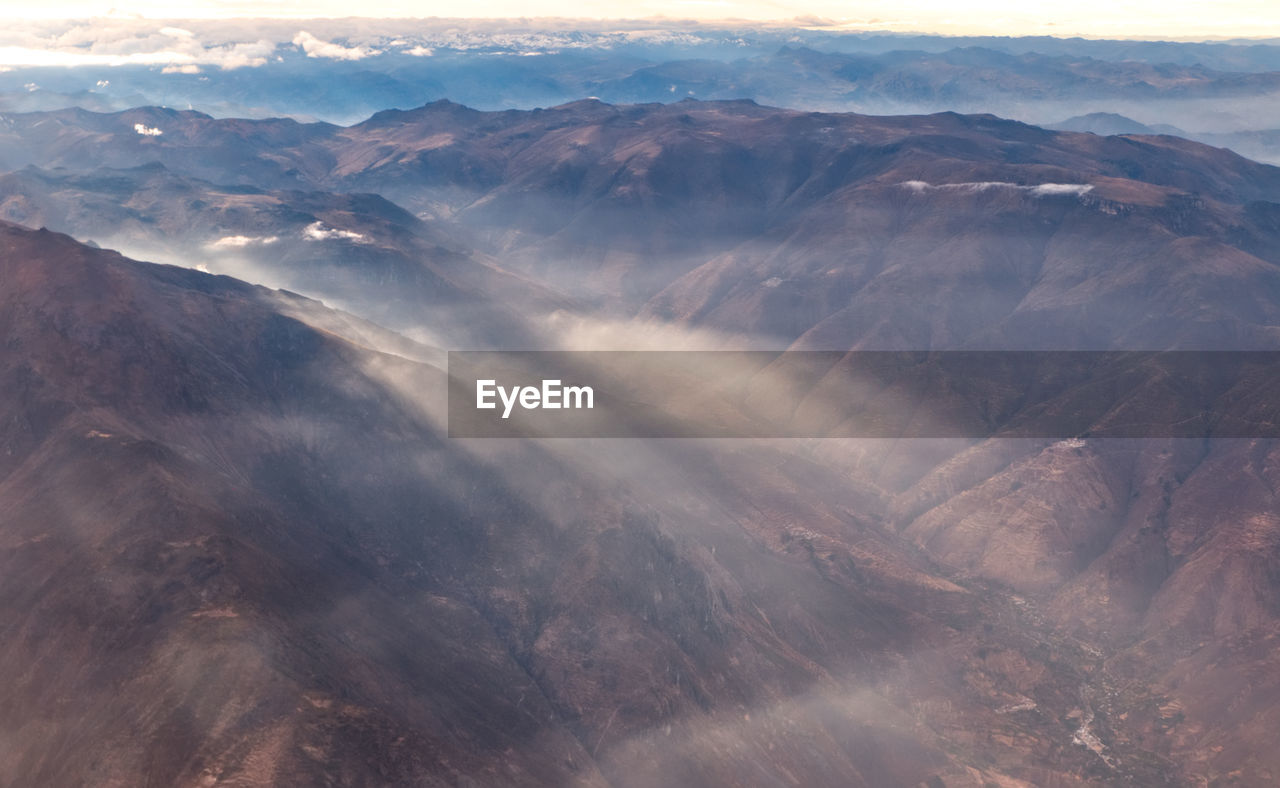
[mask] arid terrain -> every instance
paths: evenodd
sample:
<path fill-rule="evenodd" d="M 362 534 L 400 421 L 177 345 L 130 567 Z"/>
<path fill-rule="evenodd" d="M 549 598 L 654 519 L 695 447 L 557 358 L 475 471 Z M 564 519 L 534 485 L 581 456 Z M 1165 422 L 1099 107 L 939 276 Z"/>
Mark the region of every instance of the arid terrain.
<path fill-rule="evenodd" d="M 0 140 L 0 616 L 0 785 L 346 785 L 879 786 L 1272 785 L 1280 776 L 1273 732 L 1280 723 L 1279 443 L 1224 437 L 1118 439 L 476 440 L 446 438 L 444 350 L 461 348 L 786 349 L 1274 350 L 1280 337 L 1280 169 L 1178 137 L 1053 131 L 988 115 L 867 116 L 774 109 L 746 101 L 613 105 L 591 100 L 541 110 L 481 112 L 448 102 L 380 113 L 354 126 L 227 118 L 163 109 L 6 113 Z"/>

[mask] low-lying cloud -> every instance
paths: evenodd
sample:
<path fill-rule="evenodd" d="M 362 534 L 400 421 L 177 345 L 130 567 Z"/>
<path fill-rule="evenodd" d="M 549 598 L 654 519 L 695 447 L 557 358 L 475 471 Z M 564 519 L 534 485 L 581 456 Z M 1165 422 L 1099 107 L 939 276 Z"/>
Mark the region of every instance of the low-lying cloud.
<path fill-rule="evenodd" d="M 365 46 L 348 47 L 338 43 L 321 40 L 307 31 L 299 31 L 292 40 L 293 44 L 303 49 L 308 57 L 341 60 L 358 60 L 371 56 L 381 54 L 381 50 Z"/>
<path fill-rule="evenodd" d="M 545 21 L 534 27 L 525 20 L 354 20 L 310 19 L 301 30 L 299 20 L 269 19 L 183 20 L 180 25 L 141 18 L 105 18 L 89 20 L 12 20 L 0 33 L 0 66 L 200 66 L 225 69 L 264 66 L 291 48 L 300 49 L 307 57 L 352 62 L 385 53 L 430 57 L 442 51 L 535 54 L 584 49 L 609 50 L 628 45 L 692 46 L 725 44 L 725 32 L 694 32 L 670 29 L 670 22 L 629 22 L 626 29 L 615 29 L 612 23 L 577 20 L 570 24 Z"/>
<path fill-rule="evenodd" d="M 1054 183 L 1027 185 L 995 181 L 969 182 L 934 184 L 918 180 L 908 180 L 898 185 L 918 193 L 934 190 L 945 190 L 978 192 L 996 189 L 1011 189 L 1024 191 L 1038 197 L 1043 196 L 1072 195 L 1081 196 L 1094 188 L 1092 184 L 1076 184 Z"/>
<path fill-rule="evenodd" d="M 270 236 L 254 237 L 242 235 L 232 235 L 220 238 L 206 245 L 212 249 L 239 249 L 251 246 L 269 245 L 278 242 L 278 236 Z"/>
<path fill-rule="evenodd" d="M 326 227 L 323 222 L 317 221 L 307 226 L 303 231 L 304 239 L 312 241 L 339 240 L 348 240 L 356 242 L 366 242 L 366 236 L 358 232 Z"/>
<path fill-rule="evenodd" d="M 13 23 L 0 33 L 0 64 L 12 66 L 38 66 L 49 67 L 72 66 L 208 66 L 227 69 L 264 65 L 278 46 L 278 42 L 267 40 L 262 35 L 218 34 L 203 36 L 185 28 L 164 25 L 146 20 L 94 20 L 90 21 Z"/>

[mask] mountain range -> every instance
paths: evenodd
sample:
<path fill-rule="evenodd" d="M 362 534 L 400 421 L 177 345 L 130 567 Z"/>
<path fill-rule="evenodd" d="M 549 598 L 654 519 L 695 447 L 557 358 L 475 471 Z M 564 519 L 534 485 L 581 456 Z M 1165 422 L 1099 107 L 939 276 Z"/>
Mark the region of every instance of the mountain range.
<path fill-rule="evenodd" d="M 483 113 L 448 102 L 379 113 L 356 126 L 217 119 L 196 113 L 144 108 L 106 115 L 74 110 L 11 116 L 0 138 L 0 162 L 16 171 L 0 180 L 0 217 L 189 265 L 193 256 L 212 271 L 243 275 L 331 300 L 399 329 L 466 334 L 439 315 L 425 321 L 420 308 L 491 303 L 486 341 L 535 342 L 536 327 L 510 325 L 511 303 L 534 323 L 561 310 L 610 318 L 646 317 L 738 337 L 824 349 L 1008 347 L 1127 349 L 1268 347 L 1273 339 L 1279 169 L 1175 137 L 1055 132 L 990 116 L 939 115 L 884 117 L 777 110 L 742 101 L 621 106 L 585 101 L 546 110 Z M 1220 310 L 1185 295 L 1190 280 L 1216 293 Z"/>
<path fill-rule="evenodd" d="M 13 784 L 929 785 L 1265 785 L 1276 778 L 1279 521 L 1273 516 L 1280 448 L 1266 439 L 746 441 L 467 440 L 446 438 L 442 348 L 714 347 L 820 349 L 1273 349 L 1280 320 L 1280 169 L 1177 136 L 1051 130 L 989 115 L 874 116 L 777 109 L 742 100 L 617 105 L 589 99 L 547 109 L 483 112 L 450 102 L 380 112 L 353 126 L 228 118 L 150 107 L 103 114 L 76 109 L 5 115 L 0 137 L 0 318 L 6 351 L 0 358 L 0 664 L 13 679 L 0 695 L 0 783 Z"/>

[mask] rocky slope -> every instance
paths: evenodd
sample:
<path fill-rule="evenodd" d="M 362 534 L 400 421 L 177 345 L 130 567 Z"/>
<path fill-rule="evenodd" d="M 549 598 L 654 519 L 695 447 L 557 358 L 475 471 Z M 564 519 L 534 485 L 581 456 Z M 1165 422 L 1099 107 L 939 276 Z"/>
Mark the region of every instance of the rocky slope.
<path fill-rule="evenodd" d="M 1064 639 L 1046 647 L 1002 594 L 952 583 L 882 526 L 875 497 L 848 491 L 817 464 L 763 447 L 745 453 L 695 446 L 614 447 L 468 444 L 439 437 L 436 369 L 341 337 L 281 312 L 324 314 L 222 276 L 137 263 L 48 232 L 1 226 L 4 460 L 0 467 L 2 664 L 13 680 L 0 698 L 5 784 L 401 784 L 747 784 L 763 778 L 866 785 L 1056 779 L 1072 783 L 1091 773 L 1095 756 L 1070 742 L 1070 715 L 1082 713 L 1077 689 L 1097 667 L 1078 663 L 1079 647 Z M 1135 760 L 1136 774 L 1176 774 L 1170 764 Z M 990 740 L 971 737 L 977 719 L 989 720 Z M 796 487 L 823 491 L 810 502 Z"/>
<path fill-rule="evenodd" d="M 482 113 L 447 102 L 380 114 L 350 128 L 279 121 L 218 120 L 197 113 L 142 109 L 109 115 L 72 111 L 7 116 L 0 142 L 0 160 L 9 167 L 128 168 L 159 161 L 174 175 L 228 185 L 377 194 L 426 220 L 435 243 L 491 255 L 484 260 L 588 303 L 603 303 L 610 318 L 639 309 L 665 320 L 689 320 L 732 332 L 754 330 L 788 342 L 823 323 L 838 347 L 877 332 L 840 312 L 890 312 L 902 307 L 897 292 L 940 291 L 915 307 L 932 312 L 924 335 L 901 338 L 909 346 L 1001 341 L 988 335 L 1002 318 L 1014 323 L 999 331 L 1022 335 L 1024 313 L 1035 310 L 1047 333 L 1068 331 L 1059 313 L 1089 299 L 1105 309 L 1094 342 L 1141 343 L 1168 326 L 1128 325 L 1145 310 L 1199 319 L 1145 279 L 1162 260 L 1183 260 L 1193 267 L 1179 276 L 1209 277 L 1252 292 L 1262 287 L 1275 246 L 1274 200 L 1280 199 L 1280 171 L 1213 148 L 1170 137 L 1110 137 L 1051 131 L 985 116 L 937 115 L 893 118 L 786 111 L 743 102 L 690 102 L 616 107 L 587 100 L 547 110 Z M 73 218 L 76 200 L 92 204 L 94 187 L 59 183 L 66 231 L 88 238 L 94 221 Z M 360 224 L 404 221 L 367 202 L 345 209 L 356 224 L 321 228 L 363 233 Z M 147 216 L 162 213 L 140 184 L 130 187 Z M 201 225 L 216 225 L 226 213 L 216 192 Z M 35 184 L 10 191 L 13 199 L 50 188 Z M 1108 258 L 1142 270 L 1100 270 Z M 296 234 L 297 227 L 261 227 L 263 234 Z M 299 196 L 298 212 L 319 213 Z"/>
<path fill-rule="evenodd" d="M 1275 441 L 822 441 L 813 443 L 461 442 L 441 438 L 438 373 L 367 325 L 220 276 L 133 263 L 54 234 L 3 227 L 2 514 L 5 673 L 20 677 L 0 699 L 5 773 L 13 783 L 75 784 L 92 770 L 122 782 L 314 781 L 324 774 L 340 783 L 755 784 L 1270 784 L 1280 768 L 1269 743 L 1276 694 Z M 614 107 L 590 101 L 535 112 L 480 113 L 447 103 L 379 115 L 352 128 L 227 120 L 154 110 L 14 116 L 0 138 L 6 163 L 45 167 L 4 177 L 5 208 L 89 239 L 114 225 L 153 241 L 182 226 L 209 240 L 343 230 L 377 238 L 381 256 L 360 257 L 354 239 L 333 236 L 321 267 L 361 261 L 355 291 L 411 265 L 428 284 L 403 296 L 407 304 L 468 298 L 531 325 L 536 315 L 505 286 L 569 293 L 582 320 L 622 324 L 621 337 L 680 336 L 808 348 L 1274 348 L 1277 328 L 1280 171 L 1178 138 L 1058 133 L 984 116 L 873 117 L 790 112 L 739 102 Z M 307 255 L 252 258 L 307 285 Z"/>

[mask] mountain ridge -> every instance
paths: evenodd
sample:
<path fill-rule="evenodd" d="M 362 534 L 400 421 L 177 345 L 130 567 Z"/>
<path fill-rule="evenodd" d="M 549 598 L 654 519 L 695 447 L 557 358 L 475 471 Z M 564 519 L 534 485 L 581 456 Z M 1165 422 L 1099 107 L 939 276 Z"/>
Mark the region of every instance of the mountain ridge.
<path fill-rule="evenodd" d="M 2 225 L 3 432 L 0 509 L 7 512 L 0 592 L 13 612 L 0 662 L 26 681 L 2 699 L 20 752 L 2 771 L 46 783 L 71 783 L 94 763 L 170 783 L 340 774 L 348 781 L 714 785 L 759 777 L 864 784 L 1193 784 L 1231 774 L 1261 783 L 1280 772 L 1269 742 L 1275 687 L 1244 693 L 1241 677 L 1273 670 L 1276 452 L 1272 441 L 856 442 L 697 444 L 454 441 L 443 437 L 439 352 L 396 342 L 389 333 L 289 296 L 188 269 L 148 267 L 53 234 Z M 542 111 L 473 114 L 449 103 L 343 130 L 159 114 L 14 119 L 0 134 L 0 155 L 40 160 L 41 170 L 0 177 L 0 192 L 95 237 L 108 207 L 135 212 L 131 231 L 189 229 L 206 239 L 279 237 L 257 261 L 326 260 L 376 273 L 448 240 L 462 269 L 511 275 L 470 281 L 482 307 L 508 312 L 518 341 L 537 345 L 536 329 L 581 324 L 564 342 L 697 336 L 800 347 L 1274 347 L 1280 322 L 1280 171 L 1192 141 L 1055 132 L 990 116 L 859 117 L 699 101 L 619 107 L 588 101 Z M 431 307 L 457 297 L 436 284 L 405 296 L 422 326 L 490 319 Z M 57 759 L 80 725 L 121 732 L 81 758 Z M 131 730 L 107 725 L 118 687 L 140 712 Z M 536 308 L 518 299 L 538 290 L 560 297 Z"/>

